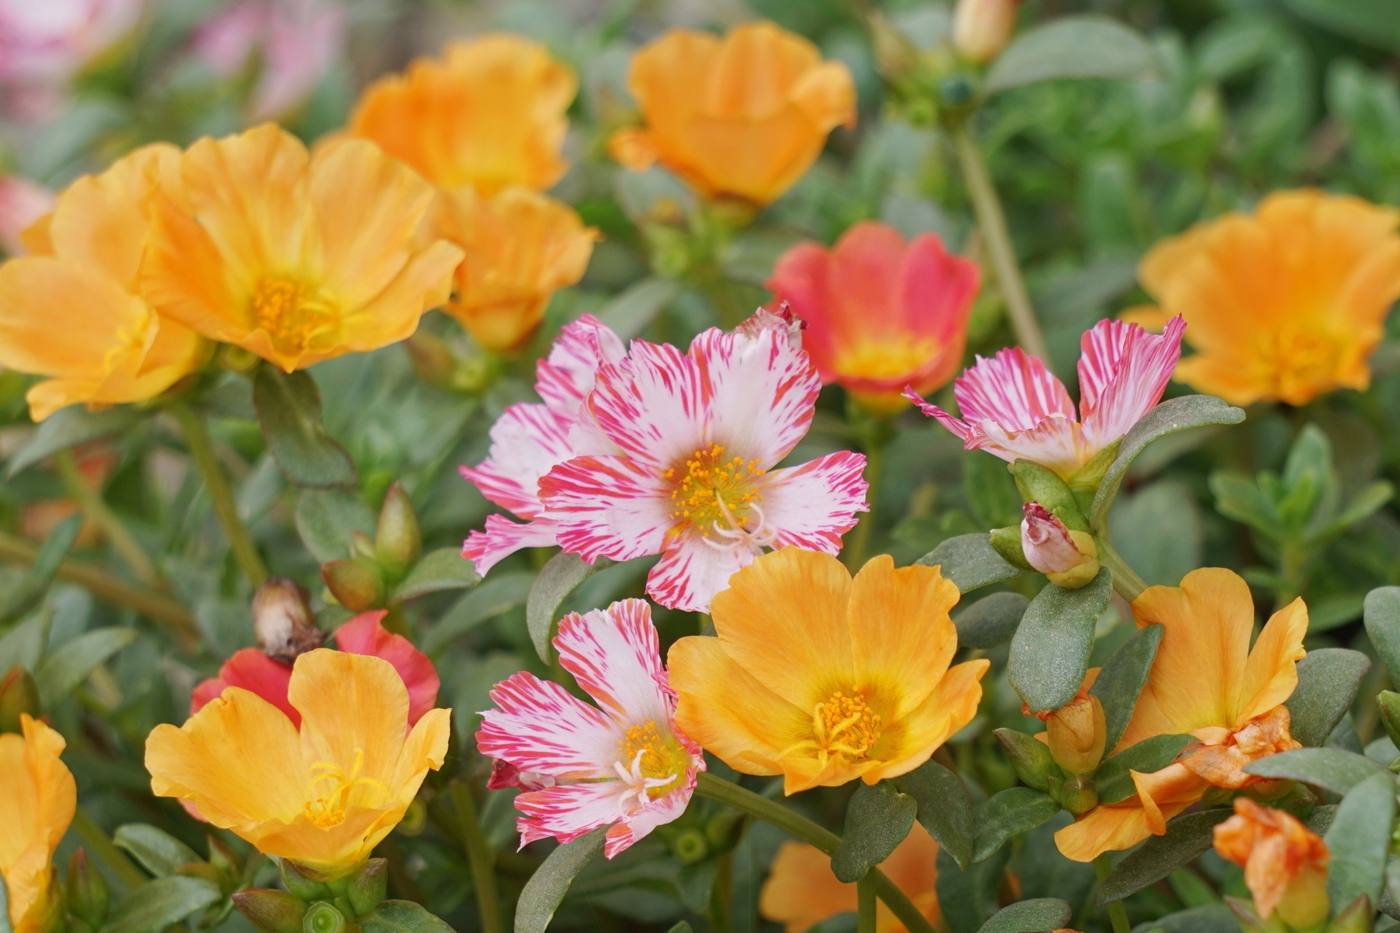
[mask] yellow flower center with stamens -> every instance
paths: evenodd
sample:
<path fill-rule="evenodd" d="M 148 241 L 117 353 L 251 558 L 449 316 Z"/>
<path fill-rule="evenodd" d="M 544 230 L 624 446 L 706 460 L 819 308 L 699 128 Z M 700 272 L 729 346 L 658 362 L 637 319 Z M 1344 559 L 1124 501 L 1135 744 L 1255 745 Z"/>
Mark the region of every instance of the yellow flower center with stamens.
<path fill-rule="evenodd" d="M 697 451 L 680 465 L 666 470 L 662 477 L 671 483 L 672 516 L 678 528 L 687 526 L 700 530 L 705 536 L 712 536 L 717 526 L 722 529 L 743 528 L 758 498 L 756 481 L 766 473 L 755 460 L 729 455 L 723 445 L 714 443 Z"/>
<path fill-rule="evenodd" d="M 1284 399 L 1307 398 L 1334 385 L 1340 364 L 1342 342 L 1321 331 L 1285 330 L 1267 332 L 1260 335 L 1260 356 L 1267 370 L 1273 373 L 1274 391 Z"/>
<path fill-rule="evenodd" d="M 619 759 L 624 768 L 646 783 L 646 796 L 656 799 L 669 793 L 679 785 L 687 771 L 688 755 L 669 732 L 663 733 L 655 722 L 650 720 L 628 728 L 619 747 Z"/>
<path fill-rule="evenodd" d="M 295 353 L 306 349 L 318 338 L 327 334 L 335 326 L 337 315 L 335 307 L 314 289 L 292 279 L 274 277 L 261 279 L 256 286 L 251 301 L 252 318 L 256 326 L 266 332 L 279 352 Z"/>
<path fill-rule="evenodd" d="M 843 376 L 872 379 L 891 379 L 907 376 L 923 367 L 937 354 L 939 347 L 934 340 L 909 338 L 885 342 L 865 341 L 839 351 L 834 363 L 834 369 Z"/>
<path fill-rule="evenodd" d="M 329 762 L 318 762 L 312 765 L 313 776 L 309 789 L 308 799 L 303 809 L 304 816 L 314 825 L 320 828 L 331 828 L 342 824 L 352 804 L 352 798 L 358 788 L 367 788 L 377 800 L 358 800 L 358 805 L 370 808 L 380 807 L 389 794 L 388 789 L 383 782 L 363 776 L 364 756 L 363 750 L 357 748 L 351 770 L 348 774 L 336 764 Z"/>
<path fill-rule="evenodd" d="M 812 738 L 795 743 L 782 752 L 783 756 L 796 752 L 813 752 L 823 767 L 832 756 L 841 756 L 850 761 L 865 759 L 885 732 L 884 718 L 871 707 L 867 691 L 860 689 L 847 691 L 838 689 L 814 706 L 812 717 Z"/>

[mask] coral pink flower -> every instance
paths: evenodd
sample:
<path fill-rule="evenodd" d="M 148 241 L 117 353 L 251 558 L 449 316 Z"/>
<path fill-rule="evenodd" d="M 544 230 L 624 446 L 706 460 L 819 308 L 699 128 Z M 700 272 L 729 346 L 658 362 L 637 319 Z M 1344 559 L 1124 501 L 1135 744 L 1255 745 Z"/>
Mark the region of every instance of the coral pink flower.
<path fill-rule="evenodd" d="M 1078 373 L 1081 396 L 1079 419 L 1066 389 L 1041 360 L 1015 348 L 1003 349 L 990 359 L 982 358 L 955 381 L 954 394 L 962 413 L 962 420 L 923 400 L 911 387 L 904 394 L 923 411 L 961 439 L 968 450 L 984 450 L 1007 461 L 1027 459 L 1052 469 L 1067 479 L 1119 440 L 1158 403 L 1179 358 L 1184 322 L 1179 316 L 1168 322 L 1162 335 L 1151 334 L 1139 326 L 1115 320 L 1102 320 L 1082 336 Z"/>
<path fill-rule="evenodd" d="M 865 456 L 847 451 L 829 454 L 795 467 L 773 470 L 805 435 L 813 417 L 821 381 L 786 320 L 762 310 L 735 333 L 711 329 L 697 336 L 686 353 L 672 346 L 634 340 L 624 361 L 602 367 L 587 404 L 603 434 L 621 451 L 617 454 L 578 456 L 552 469 L 539 482 L 540 497 L 557 528 L 559 545 L 591 562 L 600 556 L 620 560 L 661 554 L 648 577 L 647 592 L 656 602 L 672 608 L 706 611 L 713 595 L 765 548 L 792 546 L 833 554 L 866 506 Z"/>
<path fill-rule="evenodd" d="M 789 249 L 779 260 L 766 286 L 806 324 L 803 343 L 824 383 L 839 383 L 876 409 L 893 410 L 903 407 L 900 391 L 907 385 L 925 394 L 945 385 L 956 371 L 964 351 L 968 317 L 979 286 L 979 270 L 973 262 L 948 254 L 937 236 L 925 233 L 906 243 L 898 231 L 881 223 L 865 222 L 851 227 L 830 250 L 810 241 Z"/>
<path fill-rule="evenodd" d="M 476 739 L 479 751 L 499 762 L 492 786 L 519 786 L 523 790 L 515 799 L 522 846 L 549 836 L 566 843 L 596 828 L 608 825 L 604 851 L 609 859 L 684 812 L 705 764 L 700 747 L 674 728 L 675 697 L 660 658 L 658 639 L 647 602 L 630 598 L 584 615 L 573 613 L 561 620 L 554 642 L 561 664 L 598 704 L 596 708 L 577 699 L 559 685 L 522 671 L 495 686 Z"/>
<path fill-rule="evenodd" d="M 358 615 L 340 627 L 332 636 L 338 649 L 349 653 L 376 656 L 389 662 L 399 674 L 409 692 L 409 726 L 434 707 L 440 686 L 439 677 L 430 659 L 415 648 L 407 638 L 387 631 L 381 624 L 386 612 L 381 610 Z M 231 686 L 248 690 L 282 710 L 294 724 L 300 726 L 300 715 L 288 700 L 288 688 L 292 674 L 292 665 L 284 664 L 253 648 L 246 648 L 238 651 L 221 666 L 218 677 L 205 680 L 196 686 L 191 699 L 191 716 Z"/>
<path fill-rule="evenodd" d="M 484 530 L 471 532 L 463 546 L 463 556 L 472 561 L 478 573 L 484 575 L 493 565 L 521 548 L 555 546 L 558 526 L 545 514 L 537 489 L 539 480 L 555 466 L 581 454 L 617 452 L 610 442 L 599 432 L 583 404 L 593 387 L 595 374 L 602 365 L 621 361 L 625 353 L 621 340 L 596 318 L 586 315 L 563 328 L 547 358 L 537 363 L 536 390 L 544 403 L 518 403 L 507 408 L 490 430 L 491 445 L 488 458 L 476 467 L 462 467 L 460 472 L 486 499 L 528 521 L 521 525 L 499 515 L 487 516 Z"/>

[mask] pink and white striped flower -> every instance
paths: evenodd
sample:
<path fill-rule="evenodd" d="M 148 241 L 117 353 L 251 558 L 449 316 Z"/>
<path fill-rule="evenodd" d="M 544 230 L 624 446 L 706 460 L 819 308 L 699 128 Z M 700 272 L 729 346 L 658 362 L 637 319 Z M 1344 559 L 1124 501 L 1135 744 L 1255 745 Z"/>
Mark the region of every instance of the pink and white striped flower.
<path fill-rule="evenodd" d="M 515 803 L 522 846 L 549 836 L 566 843 L 598 827 L 607 826 L 604 851 L 609 859 L 685 811 L 705 762 L 700 747 L 676 730 L 673 719 L 677 699 L 668 684 L 648 603 L 630 598 L 582 615 L 574 612 L 561 620 L 554 642 L 561 664 L 596 702 L 596 707 L 578 700 L 561 686 L 523 671 L 496 685 L 476 739 L 479 751 L 497 760 L 491 785 L 520 787 Z"/>
<path fill-rule="evenodd" d="M 961 439 L 968 450 L 984 450 L 1010 462 L 1024 458 L 1052 469 L 1067 479 L 1119 440 L 1159 402 L 1179 358 L 1185 322 L 1179 315 L 1171 320 L 1159 336 L 1139 326 L 1116 320 L 1102 320 L 1082 336 L 1078 373 L 1081 396 L 1078 419 L 1065 387 L 1048 369 L 1043 361 L 1015 347 L 1003 349 L 990 359 L 981 357 L 955 381 L 954 393 L 963 417 L 959 419 L 907 389 L 904 394 L 924 412 Z"/>
<path fill-rule="evenodd" d="M 564 327 L 547 358 L 537 362 L 536 390 L 544 403 L 521 403 L 508 407 L 491 429 L 489 457 L 476 467 L 461 467 L 461 474 L 490 501 L 527 521 L 522 525 L 499 515 L 488 516 L 484 530 L 471 532 L 463 546 L 463 553 L 483 576 L 493 565 L 521 548 L 555 546 L 557 525 L 545 515 L 538 493 L 538 480 L 558 464 L 580 454 L 616 452 L 599 430 L 583 404 L 593 386 L 595 373 L 602 365 L 620 361 L 625 354 L 621 340 L 597 319 L 587 315 Z"/>
<path fill-rule="evenodd" d="M 674 608 L 706 612 L 712 596 L 765 548 L 792 546 L 834 554 L 866 505 L 865 456 L 847 451 L 829 454 L 795 467 L 774 469 L 807 433 L 822 382 L 787 319 L 763 310 L 734 333 L 711 328 L 697 336 L 686 353 L 671 345 L 634 341 L 623 361 L 602 366 L 586 406 L 617 453 L 577 456 L 551 469 L 539 482 L 539 493 L 549 518 L 558 525 L 559 545 L 590 562 L 600 557 L 622 560 L 661 554 L 648 577 L 647 592 L 657 603 Z"/>

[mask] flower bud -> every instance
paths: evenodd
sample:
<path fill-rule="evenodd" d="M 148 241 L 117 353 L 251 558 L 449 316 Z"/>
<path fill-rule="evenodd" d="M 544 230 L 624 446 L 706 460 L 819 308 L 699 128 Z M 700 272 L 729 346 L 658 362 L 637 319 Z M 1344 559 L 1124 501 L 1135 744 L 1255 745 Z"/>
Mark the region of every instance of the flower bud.
<path fill-rule="evenodd" d="M 440 389 L 451 388 L 453 375 L 457 367 L 457 361 L 446 341 L 421 329 L 416 332 L 403 344 L 407 350 L 412 364 L 419 379 Z"/>
<path fill-rule="evenodd" d="M 379 516 L 375 540 L 375 556 L 381 567 L 393 578 L 401 578 L 417 559 L 421 550 L 421 536 L 419 526 L 411 500 L 400 484 L 396 482 L 391 484 L 385 496 Z"/>
<path fill-rule="evenodd" d="M 371 562 L 359 558 L 330 561 L 321 566 L 322 577 L 334 598 L 345 608 L 357 613 L 378 607 L 384 599 L 385 588 L 380 569 Z"/>
<path fill-rule="evenodd" d="M 1096 788 L 1091 778 L 1085 775 L 1076 775 L 1065 779 L 1055 795 L 1057 802 L 1074 816 L 1078 817 L 1091 810 L 1097 805 L 1099 800 Z"/>
<path fill-rule="evenodd" d="M 301 929 L 307 933 L 344 933 L 348 928 L 346 917 L 340 908 L 325 901 L 312 904 L 306 911 L 303 920 Z"/>
<path fill-rule="evenodd" d="M 1338 914 L 1326 928 L 1326 933 L 1372 933 L 1375 911 L 1367 894 L 1361 894 L 1347 907 Z"/>
<path fill-rule="evenodd" d="M 1013 525 L 994 529 L 989 532 L 989 541 L 994 550 L 1005 560 L 1012 565 L 1025 570 L 1033 569 L 1024 556 L 1019 526 Z"/>
<path fill-rule="evenodd" d="M 362 917 L 373 911 L 384 899 L 387 893 L 388 875 L 386 858 L 371 858 L 358 872 L 351 876 L 345 888 L 345 897 L 356 916 Z"/>
<path fill-rule="evenodd" d="M 969 60 L 979 63 L 986 63 L 996 57 L 1009 42 L 1016 23 L 1017 0 L 958 0 L 953 21 L 953 43 L 958 52 Z"/>
<path fill-rule="evenodd" d="M 301 933 L 307 908 L 298 898 L 289 893 L 272 889 L 247 889 L 231 894 L 233 904 L 257 929 L 271 933 Z"/>
<path fill-rule="evenodd" d="M 67 907 L 72 914 L 95 927 L 101 927 L 106 919 L 109 905 L 109 890 L 100 872 L 90 868 L 84 849 L 77 848 L 69 861 L 65 885 Z"/>
<path fill-rule="evenodd" d="M 0 732 L 21 732 L 20 720 L 21 714 L 27 714 L 33 717 L 38 715 L 40 705 L 36 684 L 31 674 L 23 666 L 16 665 L 9 670 L 0 681 Z"/>
<path fill-rule="evenodd" d="M 280 864 L 280 871 L 282 882 L 287 891 L 302 901 L 309 901 L 331 896 L 331 890 L 315 872 L 284 859 Z"/>
<path fill-rule="evenodd" d="M 1064 480 L 1052 470 L 1028 460 L 1017 460 L 1007 467 L 1024 502 L 1036 502 L 1062 522 L 1069 529 L 1088 532 L 1089 526 L 1073 493 Z"/>
<path fill-rule="evenodd" d="M 886 80 L 897 80 L 908 76 L 918 66 L 918 51 L 908 39 L 880 12 L 876 11 L 870 15 L 868 24 L 878 73 Z"/>
<path fill-rule="evenodd" d="M 1049 750 L 1045 744 L 1026 734 L 1009 728 L 997 728 L 993 734 L 1003 747 L 1019 780 L 1024 784 L 1038 790 L 1046 790 L 1051 777 L 1056 775 L 1057 769 Z"/>
<path fill-rule="evenodd" d="M 1056 585 L 1064 588 L 1077 589 L 1091 582 L 1099 572 L 1097 548 L 1092 536 L 1086 532 L 1069 530 L 1063 522 L 1038 502 L 1026 502 L 1023 508 L 1024 517 L 1021 526 L 1021 547 L 1026 561 L 1036 570 L 1044 574 Z"/>
<path fill-rule="evenodd" d="M 290 664 L 301 654 L 322 645 L 323 635 L 315 624 L 307 602 L 306 594 L 299 585 L 289 579 L 270 578 L 257 589 L 252 604 L 253 626 L 258 645 L 270 658 Z"/>
<path fill-rule="evenodd" d="M 1386 690 L 1380 692 L 1377 697 L 1381 720 L 1392 741 L 1400 748 L 1400 694 L 1394 691 Z"/>
<path fill-rule="evenodd" d="M 1049 751 L 1055 762 L 1068 774 L 1087 774 L 1094 771 L 1102 759 L 1106 743 L 1106 718 L 1101 702 L 1094 695 L 1081 695 L 1055 710 L 1046 720 Z"/>

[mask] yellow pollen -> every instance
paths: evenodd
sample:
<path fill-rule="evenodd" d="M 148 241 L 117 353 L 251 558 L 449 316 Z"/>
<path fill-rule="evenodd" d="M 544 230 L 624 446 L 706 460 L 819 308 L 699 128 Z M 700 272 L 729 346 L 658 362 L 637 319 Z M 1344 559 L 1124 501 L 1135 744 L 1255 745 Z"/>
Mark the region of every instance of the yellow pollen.
<path fill-rule="evenodd" d="M 938 354 L 941 348 L 936 341 L 925 339 L 906 338 L 885 342 L 864 341 L 839 352 L 834 362 L 834 369 L 843 376 L 872 379 L 890 379 L 907 376 L 923 367 Z"/>
<path fill-rule="evenodd" d="M 672 516 L 678 526 L 688 526 L 699 530 L 707 536 L 713 535 L 716 524 L 722 528 L 743 527 L 758 499 L 755 482 L 766 473 L 755 460 L 729 455 L 723 445 L 715 443 L 698 450 L 682 463 L 663 472 L 663 478 L 671 483 Z"/>
<path fill-rule="evenodd" d="M 343 822 L 357 788 L 367 788 L 370 794 L 360 794 L 354 805 L 372 808 L 382 806 L 389 796 L 388 787 L 381 781 L 363 776 L 364 754 L 362 749 L 357 748 L 350 774 L 332 762 L 318 762 L 312 765 L 313 777 L 308 788 L 308 800 L 302 810 L 308 821 L 320 828 L 331 828 Z"/>
<path fill-rule="evenodd" d="M 653 799 L 663 796 L 675 789 L 682 779 L 686 770 L 687 755 L 671 735 L 664 735 L 654 721 L 628 727 L 619 748 L 620 763 L 629 770 L 636 764 L 636 771 L 643 778 L 664 783 L 648 788 L 647 793 Z"/>
<path fill-rule="evenodd" d="M 783 756 L 800 751 L 813 751 L 823 767 L 832 756 L 841 756 L 850 761 L 865 759 L 881 736 L 884 728 L 883 718 L 871 709 L 864 690 L 854 690 L 848 693 L 839 689 L 814 707 L 812 717 L 813 738 L 796 743 L 783 751 Z"/>
<path fill-rule="evenodd" d="M 277 351 L 291 354 L 303 351 L 333 330 L 338 318 L 335 307 L 314 289 L 289 278 L 264 278 L 258 282 L 251 300 L 252 317 L 256 326 L 268 333 Z"/>

